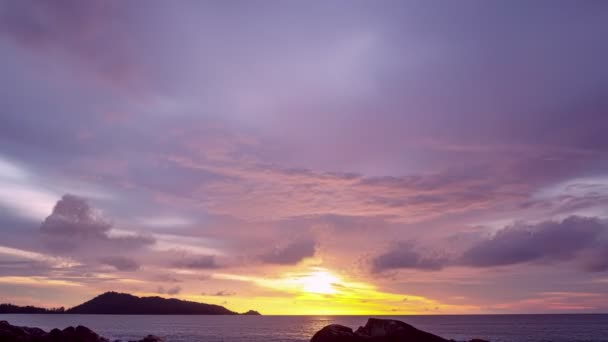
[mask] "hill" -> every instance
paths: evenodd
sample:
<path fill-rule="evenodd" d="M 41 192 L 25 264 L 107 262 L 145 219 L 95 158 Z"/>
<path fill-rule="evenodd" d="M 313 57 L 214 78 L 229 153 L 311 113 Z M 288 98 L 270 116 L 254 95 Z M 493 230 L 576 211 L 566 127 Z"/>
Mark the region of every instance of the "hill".
<path fill-rule="evenodd" d="M 159 297 L 139 297 L 124 293 L 110 292 L 106 292 L 82 304 L 66 310 L 66 313 L 73 314 L 124 314 L 129 315 L 136 314 L 159 315 L 237 315 L 238 313 L 232 311 L 222 306 L 175 299 L 167 299 Z"/>

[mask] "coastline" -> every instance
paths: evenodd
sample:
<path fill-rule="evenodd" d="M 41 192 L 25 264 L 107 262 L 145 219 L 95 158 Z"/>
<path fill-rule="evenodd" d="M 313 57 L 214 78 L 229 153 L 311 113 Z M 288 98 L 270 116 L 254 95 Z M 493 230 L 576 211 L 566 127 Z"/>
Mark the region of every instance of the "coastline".
<path fill-rule="evenodd" d="M 314 333 L 325 326 L 334 323 L 355 328 L 365 324 L 368 317 L 386 318 L 386 316 L 281 316 L 269 315 L 248 317 L 242 316 L 200 315 L 90 315 L 0 314 L 0 320 L 6 320 L 14 325 L 40 327 L 46 330 L 71 326 L 83 325 L 111 340 L 138 340 L 150 333 L 177 342 L 205 341 L 210 342 L 263 342 L 271 340 L 286 342 L 308 342 Z M 390 317 L 409 323 L 418 328 L 448 338 L 461 341 L 476 337 L 491 341 L 514 342 L 538 342 L 550 340 L 554 342 L 570 342 L 574 340 L 584 340 L 598 342 L 608 342 L 608 314 L 527 314 L 511 315 L 452 315 L 392 316 Z M 255 336 L 247 339 L 243 336 Z"/>

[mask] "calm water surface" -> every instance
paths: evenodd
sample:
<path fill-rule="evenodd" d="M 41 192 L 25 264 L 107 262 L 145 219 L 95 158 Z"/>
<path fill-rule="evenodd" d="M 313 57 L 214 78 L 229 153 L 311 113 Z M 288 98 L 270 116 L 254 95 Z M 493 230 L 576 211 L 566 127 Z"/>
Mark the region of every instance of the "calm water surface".
<path fill-rule="evenodd" d="M 108 339 L 139 339 L 148 334 L 160 335 L 168 342 L 301 342 L 308 341 L 313 334 L 327 324 L 337 323 L 355 328 L 366 323 L 367 317 L 355 316 L 162 316 L 56 315 L 0 315 L 0 320 L 6 320 L 15 325 L 35 326 L 47 330 L 77 325 L 85 325 Z M 496 342 L 608 342 L 608 315 L 476 315 L 474 316 L 406 316 L 384 317 L 402 320 L 415 326 L 446 338 L 461 340 L 477 337 Z"/>

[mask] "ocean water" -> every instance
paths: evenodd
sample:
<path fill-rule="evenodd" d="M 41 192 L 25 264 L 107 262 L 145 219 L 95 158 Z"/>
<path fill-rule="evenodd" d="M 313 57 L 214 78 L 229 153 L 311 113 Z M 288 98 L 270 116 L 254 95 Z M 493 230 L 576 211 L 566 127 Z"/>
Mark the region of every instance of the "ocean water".
<path fill-rule="evenodd" d="M 313 334 L 326 325 L 336 323 L 356 328 L 366 322 L 368 316 L 163 316 L 129 315 L 44 315 L 23 314 L 19 315 L 0 315 L 0 319 L 15 325 L 40 327 L 46 330 L 78 325 L 87 326 L 106 338 L 124 340 L 141 338 L 148 334 L 153 334 L 162 337 L 168 342 L 298 342 L 309 341 Z M 608 315 L 461 315 L 439 316 L 405 316 L 383 317 L 401 320 L 425 330 L 449 339 L 464 340 L 475 337 L 497 342 L 608 342 Z"/>

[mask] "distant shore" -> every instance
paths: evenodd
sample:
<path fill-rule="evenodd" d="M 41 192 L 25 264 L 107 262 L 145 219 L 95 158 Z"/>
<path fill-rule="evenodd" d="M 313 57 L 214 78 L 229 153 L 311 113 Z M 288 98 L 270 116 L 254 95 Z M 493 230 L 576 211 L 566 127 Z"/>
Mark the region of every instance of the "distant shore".
<path fill-rule="evenodd" d="M 101 314 L 118 315 L 122 314 L 153 315 L 261 315 L 258 311 L 252 310 L 240 314 L 219 305 L 180 300 L 178 299 L 168 299 L 160 297 L 138 297 L 130 294 L 113 292 L 106 292 L 86 302 L 68 309 L 62 307 L 49 309 L 30 306 L 19 306 L 11 304 L 0 304 L 0 314 Z"/>

